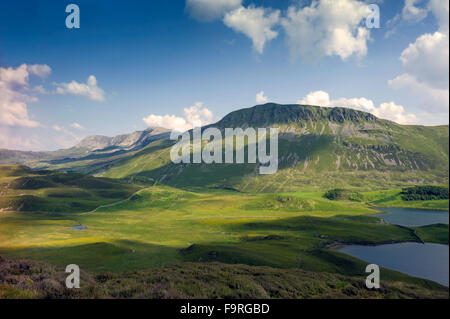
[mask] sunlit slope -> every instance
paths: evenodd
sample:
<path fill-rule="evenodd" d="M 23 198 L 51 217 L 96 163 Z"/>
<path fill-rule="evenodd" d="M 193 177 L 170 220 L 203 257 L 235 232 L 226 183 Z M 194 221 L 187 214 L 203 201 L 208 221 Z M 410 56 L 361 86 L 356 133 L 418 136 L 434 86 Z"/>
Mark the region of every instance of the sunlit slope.
<path fill-rule="evenodd" d="M 349 276 L 364 276 L 366 263 L 350 256 L 328 249 L 329 245 L 340 243 L 351 244 L 377 244 L 396 242 L 417 241 L 414 231 L 423 235 L 426 241 L 441 243 L 448 237 L 448 227 L 408 229 L 383 223 L 378 217 L 367 216 L 374 212 L 362 203 L 345 201 L 331 201 L 322 197 L 322 193 L 264 194 L 253 195 L 229 191 L 190 192 L 165 186 L 154 186 L 139 191 L 125 201 L 87 213 L 68 212 L 64 214 L 44 213 L 19 213 L 3 212 L 0 216 L 0 255 L 15 259 L 22 258 L 40 260 L 62 267 L 74 262 L 82 269 L 98 273 L 107 271 L 118 272 L 179 264 L 189 261 L 215 261 L 230 264 L 242 264 L 290 269 L 301 269 L 315 272 L 339 274 Z M 384 281 L 399 281 L 434 289 L 441 289 L 439 285 L 423 279 L 414 278 L 391 270 L 382 269 Z M 88 227 L 82 230 L 74 229 L 74 224 Z"/>
<path fill-rule="evenodd" d="M 405 126 L 379 119 L 368 113 L 345 108 L 324 108 L 311 106 L 267 104 L 233 112 L 212 126 L 221 129 L 227 128 L 248 127 L 261 128 L 276 127 L 280 128 L 279 145 L 279 170 L 275 175 L 259 176 L 258 164 L 173 164 L 170 160 L 170 149 L 174 142 L 167 140 L 156 141 L 140 151 L 100 167 L 98 171 L 105 177 L 120 178 L 135 176 L 146 176 L 173 186 L 184 187 L 189 186 L 231 188 L 246 191 L 256 192 L 291 191 L 309 189 L 320 189 L 336 187 L 354 187 L 370 189 L 374 187 L 396 187 L 409 184 L 434 183 L 446 183 L 448 179 L 448 155 L 449 135 L 448 126 L 427 127 L 421 126 Z"/>
<path fill-rule="evenodd" d="M 45 212 L 61 213 L 86 211 L 91 210 L 101 205 L 116 202 L 120 200 L 125 199 L 141 188 L 143 186 L 137 185 L 132 185 L 122 180 L 103 178 L 98 178 L 87 175 L 75 174 L 69 174 L 64 172 L 44 170 L 40 171 L 33 171 L 29 167 L 20 165 L 4 165 L 0 167 L 0 212 L 10 211 Z"/>

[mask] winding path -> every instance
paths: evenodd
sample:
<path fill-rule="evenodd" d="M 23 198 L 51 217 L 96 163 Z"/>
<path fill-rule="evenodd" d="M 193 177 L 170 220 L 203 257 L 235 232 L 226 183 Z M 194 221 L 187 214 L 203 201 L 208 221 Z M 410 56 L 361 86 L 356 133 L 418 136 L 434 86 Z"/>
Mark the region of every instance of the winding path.
<path fill-rule="evenodd" d="M 152 188 L 150 187 L 146 187 L 148 188 L 143 188 L 137 191 L 131 195 L 127 198 L 114 203 L 101 205 L 90 211 L 82 213 L 77 214 L 79 215 L 83 215 L 96 212 L 98 210 L 102 208 L 112 207 L 126 202 L 130 200 L 131 200 L 131 198 L 140 192 Z"/>

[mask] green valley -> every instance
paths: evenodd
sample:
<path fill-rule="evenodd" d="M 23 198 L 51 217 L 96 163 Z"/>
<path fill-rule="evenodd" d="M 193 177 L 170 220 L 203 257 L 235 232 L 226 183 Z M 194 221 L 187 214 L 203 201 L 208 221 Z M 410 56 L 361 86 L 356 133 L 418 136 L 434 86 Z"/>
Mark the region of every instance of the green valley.
<path fill-rule="evenodd" d="M 377 216 L 374 207 L 407 207 L 448 211 L 448 126 L 435 127 L 405 126 L 377 118 L 370 114 L 345 108 L 322 108 L 310 106 L 265 104 L 231 113 L 213 126 L 222 130 L 228 127 L 280 127 L 279 170 L 275 175 L 257 175 L 258 164 L 173 164 L 169 155 L 173 143 L 164 130 L 155 129 L 119 138 L 92 137 L 81 143 L 83 152 L 70 151 L 73 156 L 61 157 L 62 152 L 38 159 L 24 161 L 28 165 L 0 165 L 0 255 L 9 260 L 37 260 L 56 270 L 73 263 L 79 265 L 89 279 L 89 285 L 99 284 L 109 291 L 83 290 L 84 297 L 169 297 L 170 293 L 144 289 L 137 276 L 153 281 L 158 272 L 167 272 L 167 280 L 178 279 L 170 289 L 175 296 L 227 297 L 344 297 L 353 294 L 362 298 L 407 297 L 411 298 L 448 296 L 448 288 L 432 281 L 411 276 L 382 267 L 385 290 L 374 294 L 362 287 L 360 282 L 365 275 L 366 262 L 333 249 L 342 244 L 375 245 L 402 242 L 448 244 L 448 225 L 441 224 L 413 227 L 404 227 L 391 224 Z M 14 285 L 0 286 L 0 296 L 25 296 L 70 297 L 64 289 L 53 295 L 39 283 L 38 291 L 16 290 Z M 252 277 L 260 273 L 269 278 L 279 276 L 285 283 L 276 291 Z M 241 292 L 221 286 L 225 278 L 230 278 L 232 269 L 239 273 L 234 279 Z M 186 286 L 196 268 L 203 279 L 202 287 Z M 122 278 L 126 284 L 119 288 L 108 278 Z M 205 280 L 212 273 L 216 274 L 212 281 Z M 318 287 L 309 291 L 301 285 Z M 184 269 L 186 277 L 180 277 L 180 269 Z M 302 275 L 298 282 L 289 278 Z M 131 137 L 131 144 L 122 144 Z M 147 132 L 163 132 L 155 135 Z"/>

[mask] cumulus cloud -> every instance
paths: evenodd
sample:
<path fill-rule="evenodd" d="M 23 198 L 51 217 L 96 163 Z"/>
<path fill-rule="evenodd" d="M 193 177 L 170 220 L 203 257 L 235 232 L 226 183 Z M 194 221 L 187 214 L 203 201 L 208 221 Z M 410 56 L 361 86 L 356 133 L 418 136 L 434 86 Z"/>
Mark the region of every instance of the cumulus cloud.
<path fill-rule="evenodd" d="M 252 5 L 246 8 L 242 6 L 230 12 L 226 13 L 223 21 L 225 25 L 233 29 L 235 32 L 239 32 L 244 34 L 252 40 L 253 46 L 258 53 L 262 54 L 266 43 L 274 39 L 278 36 L 278 32 L 272 28 L 279 23 L 280 17 L 280 10 L 272 10 L 267 8 L 257 7 Z"/>
<path fill-rule="evenodd" d="M 339 56 L 344 60 L 353 55 L 360 57 L 367 55 L 367 43 L 370 39 L 370 31 L 360 24 L 372 13 L 365 0 L 313 0 L 309 6 L 291 5 L 288 9 L 285 17 L 281 17 L 280 10 L 263 7 L 257 7 L 252 4 L 246 7 L 242 4 L 243 0 L 186 0 L 186 11 L 190 16 L 201 21 L 211 21 L 223 16 L 223 23 L 236 32 L 244 34 L 252 41 L 254 50 L 261 55 L 267 43 L 279 36 L 277 28 L 281 26 L 287 34 L 287 43 L 289 47 L 292 59 L 302 58 L 307 61 L 319 59 L 324 56 Z M 305 1 L 295 1 L 301 5 Z"/>
<path fill-rule="evenodd" d="M 28 64 L 27 69 L 29 73 L 37 76 L 42 78 L 46 78 L 51 72 L 51 68 L 47 65 L 41 65 L 35 64 L 37 65 L 29 65 Z"/>
<path fill-rule="evenodd" d="M 316 92 L 311 92 L 305 97 L 301 100 L 297 101 L 297 104 L 311 105 L 320 106 L 330 106 L 330 97 L 328 93 L 324 91 L 314 91 Z"/>
<path fill-rule="evenodd" d="M 338 56 L 344 60 L 353 55 L 360 57 L 367 55 L 367 41 L 370 40 L 370 30 L 360 25 L 368 17 L 371 12 L 366 3 L 355 0 L 313 0 L 310 6 L 301 7 L 289 6 L 287 16 L 280 21 L 287 35 L 287 41 L 292 59 L 300 58 L 307 61 L 317 59 L 326 56 Z"/>
<path fill-rule="evenodd" d="M 393 89 L 409 88 L 415 94 L 421 97 L 422 101 L 419 106 L 427 110 L 431 110 L 435 112 L 448 112 L 449 106 L 449 32 L 448 28 L 449 22 L 449 4 L 448 0 L 430 0 L 427 9 L 432 12 L 436 18 L 439 24 L 439 30 L 433 33 L 427 33 L 420 36 L 404 50 L 399 58 L 403 67 L 404 73 L 389 81 L 388 83 Z"/>
<path fill-rule="evenodd" d="M 438 21 L 439 27 L 439 31 L 449 34 L 449 1 L 447 0 L 430 0 L 428 7 L 430 11 L 431 11 Z"/>
<path fill-rule="evenodd" d="M 12 126 L 35 127 L 39 127 L 39 123 L 31 119 L 28 113 L 28 103 L 33 102 L 37 102 L 38 100 L 35 96 L 31 95 L 35 90 L 29 86 L 29 80 L 30 74 L 45 78 L 52 70 L 46 65 L 31 65 L 23 64 L 16 68 L 10 67 L 6 68 L 0 67 L 0 126 Z"/>
<path fill-rule="evenodd" d="M 234 9 L 238 8 L 241 4 L 243 0 L 186 0 L 186 11 L 190 17 L 203 22 L 207 22 L 222 18 L 224 14 Z"/>
<path fill-rule="evenodd" d="M 395 104 L 394 102 L 386 102 L 381 104 L 371 112 L 378 117 L 388 119 L 392 121 L 396 122 L 400 124 L 417 124 L 418 120 L 416 115 L 412 113 L 405 114 L 405 110 L 403 106 Z"/>
<path fill-rule="evenodd" d="M 436 32 L 433 34 L 425 34 L 417 38 L 415 42 L 410 44 L 402 53 L 400 57 L 400 60 L 406 73 L 410 74 L 416 77 L 419 82 L 429 83 L 431 85 L 443 88 L 448 87 L 449 67 L 449 40 L 448 35 L 441 32 Z"/>
<path fill-rule="evenodd" d="M 64 95 L 68 94 L 82 96 L 94 101 L 102 102 L 105 101 L 105 94 L 103 90 L 97 84 L 97 80 L 94 75 L 90 75 L 87 80 L 87 83 L 79 83 L 75 81 L 68 83 L 61 83 L 57 84 L 56 93 L 59 94 Z"/>
<path fill-rule="evenodd" d="M 268 97 L 264 95 L 264 91 L 260 91 L 260 92 L 256 94 L 256 102 L 259 104 L 264 104 L 269 102 L 269 98 Z"/>
<path fill-rule="evenodd" d="M 302 99 L 297 102 L 297 104 L 322 106 L 327 107 L 347 107 L 371 113 L 378 117 L 390 120 L 402 124 L 417 124 L 418 120 L 415 114 L 410 113 L 406 114 L 403 106 L 395 104 L 394 102 L 385 102 L 376 107 L 373 101 L 364 97 L 360 98 L 342 98 L 334 100 L 330 99 L 330 95 L 326 92 L 322 91 L 316 91 L 310 93 Z"/>
<path fill-rule="evenodd" d="M 449 22 L 448 14 L 449 12 L 449 0 L 431 0 L 427 1 L 421 0 L 405 0 L 404 6 L 402 10 L 402 18 L 407 21 L 411 21 L 416 22 L 420 21 L 424 19 L 431 13 L 435 16 L 438 21 L 439 26 L 441 31 L 448 30 Z"/>
<path fill-rule="evenodd" d="M 159 115 L 151 114 L 142 120 L 149 126 L 157 126 L 162 127 L 173 130 L 182 132 L 193 128 L 194 127 L 200 127 L 212 123 L 213 119 L 213 114 L 208 108 L 204 107 L 202 102 L 197 102 L 192 106 L 188 108 L 184 108 L 184 117 L 180 117 L 173 115 Z"/>

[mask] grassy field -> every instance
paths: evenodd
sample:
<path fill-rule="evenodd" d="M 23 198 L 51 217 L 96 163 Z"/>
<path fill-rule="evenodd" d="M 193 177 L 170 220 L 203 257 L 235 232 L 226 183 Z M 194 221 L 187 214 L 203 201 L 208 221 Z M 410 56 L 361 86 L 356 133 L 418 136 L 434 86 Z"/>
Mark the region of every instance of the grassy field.
<path fill-rule="evenodd" d="M 42 260 L 61 267 L 73 263 L 78 264 L 81 268 L 98 273 L 107 271 L 118 272 L 151 268 L 191 261 L 211 261 L 258 266 L 268 266 L 287 269 L 292 268 L 357 276 L 364 275 L 364 263 L 347 255 L 326 249 L 328 245 L 340 243 L 378 244 L 388 242 L 417 241 L 411 232 L 396 226 L 383 224 L 379 218 L 367 216 L 375 212 L 362 203 L 346 201 L 331 201 L 322 197 L 323 193 L 251 194 L 214 190 L 202 193 L 186 191 L 164 186 L 156 186 L 140 190 L 127 201 L 91 212 L 57 214 L 40 212 L 4 212 L 0 214 L 0 254 L 10 257 Z M 448 229 L 440 228 L 438 232 L 425 228 L 418 228 L 417 232 L 432 242 L 448 242 Z M 412 278 L 386 269 L 384 279 L 429 285 L 426 281 Z M 72 227 L 83 224 L 87 229 L 77 230 Z"/>
<path fill-rule="evenodd" d="M 6 191 L 1 198 L 21 197 L 21 191 L 38 199 L 33 205 L 22 211 L 3 210 L 0 214 L 0 255 L 10 258 L 41 260 L 60 267 L 75 263 L 84 270 L 94 273 L 133 271 L 183 264 L 187 262 L 218 262 L 228 264 L 244 264 L 255 267 L 265 266 L 280 269 L 301 269 L 305 271 L 363 277 L 366 263 L 351 256 L 328 249 L 334 244 L 378 244 L 394 242 L 417 241 L 414 231 L 427 242 L 448 244 L 448 225 L 436 225 L 407 229 L 385 223 L 380 218 L 371 216 L 376 212 L 369 205 L 397 202 L 399 189 L 362 193 L 362 201 L 324 199 L 324 192 L 270 193 L 254 194 L 222 189 L 183 190 L 159 184 L 151 186 L 146 179 L 133 185 L 126 181 L 51 172 L 31 172 L 22 167 L 2 169 L 0 181 Z M 385 269 L 382 277 L 389 282 L 402 282 L 432 289 L 441 289 L 438 284 Z M 79 191 L 90 195 L 89 199 L 78 200 Z M 448 201 L 437 201 L 436 207 L 448 206 Z M 73 207 L 70 203 L 79 200 L 84 205 Z M 55 191 L 65 196 L 51 196 Z M 81 224 L 87 229 L 74 229 Z M 116 192 L 117 196 L 108 196 L 112 192 Z"/>
<path fill-rule="evenodd" d="M 398 207 L 411 208 L 422 209 L 445 210 L 449 210 L 449 200 L 428 200 L 406 201 L 402 200 L 401 195 L 401 188 L 396 189 L 383 190 L 379 191 L 365 192 L 362 193 L 364 200 L 371 205 L 379 207 Z"/>

